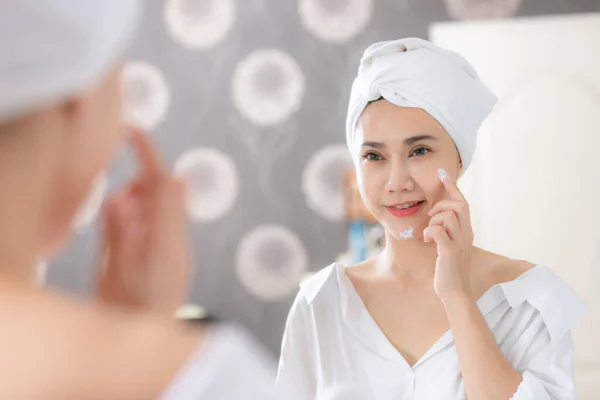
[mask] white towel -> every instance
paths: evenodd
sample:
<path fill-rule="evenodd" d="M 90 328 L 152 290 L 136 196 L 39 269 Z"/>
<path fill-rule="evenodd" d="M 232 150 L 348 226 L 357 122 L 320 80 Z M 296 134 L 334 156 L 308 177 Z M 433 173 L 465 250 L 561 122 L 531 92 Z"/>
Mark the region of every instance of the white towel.
<path fill-rule="evenodd" d="M 377 42 L 366 49 L 360 62 L 358 74 L 352 86 L 346 124 L 346 137 L 349 148 L 354 158 L 356 147 L 361 144 L 355 142 L 355 130 L 358 119 L 369 102 L 382 98 L 398 106 L 420 108 L 426 111 L 442 125 L 454 141 L 461 157 L 464 171 L 470 163 L 476 147 L 478 129 L 485 118 L 489 115 L 496 101 L 496 97 L 481 81 L 473 66 L 465 59 L 456 53 L 439 47 L 425 40 L 417 38 L 406 38 L 400 40 Z"/>
<path fill-rule="evenodd" d="M 65 99 L 91 86 L 106 73 L 131 40 L 138 20 L 140 0 L 1 0 L 0 5 L 0 122 L 16 117 Z"/>

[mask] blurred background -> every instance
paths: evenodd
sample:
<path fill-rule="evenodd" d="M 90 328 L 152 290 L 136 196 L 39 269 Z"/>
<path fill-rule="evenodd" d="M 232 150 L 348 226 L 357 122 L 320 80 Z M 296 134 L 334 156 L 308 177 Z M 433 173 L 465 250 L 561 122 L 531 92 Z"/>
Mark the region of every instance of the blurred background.
<path fill-rule="evenodd" d="M 363 50 L 373 42 L 411 36 L 427 38 L 464 54 L 480 71 L 483 79 L 500 97 L 499 107 L 486 126 L 474 164 L 460 183 L 473 207 L 475 229 L 479 246 L 552 266 L 592 307 L 575 338 L 580 350 L 578 379 L 583 389 L 600 395 L 600 347 L 594 343 L 600 332 L 600 301 L 592 283 L 600 280 L 599 233 L 585 234 L 600 198 L 600 168 L 588 168 L 600 141 L 597 137 L 600 129 L 600 0 L 149 0 L 136 44 L 127 55 L 123 80 L 127 120 L 146 127 L 174 172 L 186 178 L 192 188 L 188 204 L 195 260 L 189 303 L 202 307 L 197 315 L 237 322 L 253 333 L 273 357 L 277 357 L 287 314 L 301 280 L 336 260 L 354 262 L 379 249 L 381 232 L 357 199 L 345 142 L 344 124 L 350 88 Z M 97 254 L 99 208 L 106 193 L 118 187 L 135 172 L 126 148 L 101 177 L 77 221 L 77 235 L 61 256 L 40 266 L 47 283 L 88 297 L 99 261 L 88 254 Z M 565 195 L 569 200 L 585 198 L 580 214 L 548 219 L 565 205 Z"/>

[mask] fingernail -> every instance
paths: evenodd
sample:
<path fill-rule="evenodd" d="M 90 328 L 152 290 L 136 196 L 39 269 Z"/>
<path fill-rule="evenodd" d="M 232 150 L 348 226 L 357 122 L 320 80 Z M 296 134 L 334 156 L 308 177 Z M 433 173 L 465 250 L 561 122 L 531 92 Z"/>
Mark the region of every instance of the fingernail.
<path fill-rule="evenodd" d="M 446 170 L 442 168 L 438 169 L 438 176 L 441 181 L 443 181 L 448 178 Z"/>

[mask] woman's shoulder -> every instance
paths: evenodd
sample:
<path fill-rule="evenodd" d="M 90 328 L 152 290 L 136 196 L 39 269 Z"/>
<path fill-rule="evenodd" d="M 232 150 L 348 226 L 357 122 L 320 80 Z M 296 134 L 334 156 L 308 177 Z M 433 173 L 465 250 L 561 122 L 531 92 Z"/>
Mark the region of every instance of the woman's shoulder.
<path fill-rule="evenodd" d="M 277 368 L 277 363 L 265 346 L 243 326 L 232 322 L 219 322 L 207 329 L 205 345 L 191 356 L 181 370 L 161 396 L 159 400 L 200 399 L 239 399 L 246 398 L 266 400 L 273 399 L 273 389 Z M 239 381 L 241 376 L 245 376 L 244 382 L 251 382 L 251 385 L 243 384 L 232 385 L 229 383 Z"/>
<path fill-rule="evenodd" d="M 490 253 L 487 256 L 490 261 L 488 268 L 483 268 L 487 280 L 484 286 L 489 286 L 488 291 L 493 288 L 499 288 L 496 293 L 508 301 L 508 305 L 514 308 L 525 304 L 529 307 L 533 307 L 541 316 L 550 332 L 553 339 L 557 340 L 564 335 L 583 314 L 587 308 L 579 296 L 551 267 L 520 260 L 515 260 Z"/>
<path fill-rule="evenodd" d="M 320 270 L 305 280 L 300 284 L 300 290 L 297 297 L 306 301 L 309 305 L 318 299 L 323 298 L 328 304 L 333 297 L 338 298 L 345 291 L 349 285 L 352 285 L 351 281 L 354 280 L 366 279 L 371 273 L 374 262 L 372 258 L 359 263 L 351 265 L 346 265 L 337 261 Z"/>
<path fill-rule="evenodd" d="M 156 397 L 189 355 L 200 343 L 200 335 L 182 334 L 168 324 L 158 322 L 157 318 L 131 314 L 47 291 L 19 290 L 3 288 L 0 298 L 0 317 L 3 321 L 3 328 L 0 334 L 0 351 L 6 364 L 10 366 L 10 379 L 4 381 L 0 388 L 0 398 L 82 398 L 91 392 L 96 393 L 101 397 L 119 399 Z M 131 385 L 132 382 L 149 382 L 143 385 Z M 161 359 L 160 367 L 154 362 Z"/>
<path fill-rule="evenodd" d="M 493 286 L 513 281 L 529 271 L 535 268 L 536 264 L 523 260 L 516 260 L 478 248 L 476 248 L 472 260 L 472 270 L 473 274 L 472 279 L 474 292 L 480 297 L 484 293 Z"/>
<path fill-rule="evenodd" d="M 490 264 L 489 277 L 492 284 L 500 284 L 513 281 L 527 273 L 535 269 L 539 265 L 525 260 L 511 259 L 500 255 L 496 255 L 495 260 Z"/>
<path fill-rule="evenodd" d="M 564 292 L 560 289 L 568 288 L 567 284 L 548 266 L 534 263 L 525 260 L 513 259 L 483 250 L 479 250 L 475 258 L 474 269 L 476 272 L 473 278 L 474 286 L 478 287 L 480 292 L 485 292 L 495 286 L 499 286 L 504 289 L 509 288 L 514 291 L 518 288 L 522 291 L 524 296 L 537 296 L 541 293 L 546 293 L 550 291 L 555 291 Z"/>
<path fill-rule="evenodd" d="M 324 297 L 328 297 L 336 293 L 338 285 L 339 269 L 344 267 L 340 264 L 335 262 L 318 271 L 309 277 L 303 280 L 300 284 L 300 289 L 297 296 L 297 301 L 301 300 L 310 306 L 317 298 Z"/>

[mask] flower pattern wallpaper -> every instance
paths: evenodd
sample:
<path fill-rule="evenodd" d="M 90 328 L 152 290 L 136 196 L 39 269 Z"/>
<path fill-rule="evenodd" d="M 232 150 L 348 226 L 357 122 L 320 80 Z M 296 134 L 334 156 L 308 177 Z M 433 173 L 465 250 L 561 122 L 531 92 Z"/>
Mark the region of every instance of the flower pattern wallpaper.
<path fill-rule="evenodd" d="M 171 169 L 188 182 L 188 216 L 194 254 L 194 276 L 188 301 L 203 305 L 213 316 L 242 322 L 277 355 L 287 313 L 303 276 L 326 266 L 348 248 L 341 187 L 343 173 L 352 165 L 345 144 L 344 123 L 350 89 L 363 49 L 373 42 L 408 36 L 427 37 L 428 25 L 435 21 L 507 18 L 530 15 L 600 11 L 599 0 L 148 0 L 139 36 L 124 60 L 123 82 L 126 120 L 147 129 Z M 75 234 L 72 243 L 57 259 L 40 262 L 40 279 L 82 296 L 91 296 L 99 259 L 100 209 L 104 197 L 136 173 L 130 148 L 122 148 L 110 169 L 100 175 L 74 223 Z"/>

